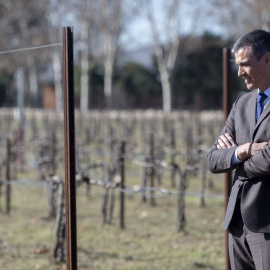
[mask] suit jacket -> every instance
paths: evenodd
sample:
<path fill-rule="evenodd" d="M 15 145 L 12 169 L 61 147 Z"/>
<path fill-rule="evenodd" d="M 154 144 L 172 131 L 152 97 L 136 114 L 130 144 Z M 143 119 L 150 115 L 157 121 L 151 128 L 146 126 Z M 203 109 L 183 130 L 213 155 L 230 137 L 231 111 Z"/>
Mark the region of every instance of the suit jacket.
<path fill-rule="evenodd" d="M 234 210 L 235 204 L 239 189 L 242 187 L 241 200 L 241 211 L 245 225 L 251 231 L 255 232 L 270 233 L 270 143 L 259 153 L 247 159 L 243 162 L 235 166 L 231 166 L 232 157 L 237 147 L 218 150 L 216 146 L 218 141 L 216 140 L 207 156 L 208 166 L 211 172 L 216 173 L 222 173 L 236 169 L 234 176 L 232 189 L 223 226 L 224 230 L 228 229 Z M 270 141 L 270 104 L 264 109 L 257 123 L 255 118 L 256 112 L 256 102 L 258 91 L 254 90 L 239 97 L 234 103 L 225 125 L 220 135 L 225 134 L 227 131 L 234 139 L 238 146 L 249 142 L 257 143 Z"/>

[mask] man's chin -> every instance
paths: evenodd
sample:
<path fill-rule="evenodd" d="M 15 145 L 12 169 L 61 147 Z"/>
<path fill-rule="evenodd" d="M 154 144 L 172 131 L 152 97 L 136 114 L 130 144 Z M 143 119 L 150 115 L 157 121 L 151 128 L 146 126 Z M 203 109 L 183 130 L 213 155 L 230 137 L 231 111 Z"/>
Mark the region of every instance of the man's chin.
<path fill-rule="evenodd" d="M 247 89 L 252 91 L 253 90 L 258 89 L 252 84 L 247 84 Z"/>

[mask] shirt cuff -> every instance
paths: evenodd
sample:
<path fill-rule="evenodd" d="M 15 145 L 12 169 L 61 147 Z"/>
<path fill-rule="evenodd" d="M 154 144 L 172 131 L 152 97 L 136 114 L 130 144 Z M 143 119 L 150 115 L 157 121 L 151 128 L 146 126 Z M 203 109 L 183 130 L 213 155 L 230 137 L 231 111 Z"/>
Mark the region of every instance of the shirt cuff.
<path fill-rule="evenodd" d="M 233 166 L 242 162 L 242 161 L 238 159 L 237 154 L 238 150 L 238 146 L 235 151 L 233 157 L 232 155 L 231 166 Z"/>

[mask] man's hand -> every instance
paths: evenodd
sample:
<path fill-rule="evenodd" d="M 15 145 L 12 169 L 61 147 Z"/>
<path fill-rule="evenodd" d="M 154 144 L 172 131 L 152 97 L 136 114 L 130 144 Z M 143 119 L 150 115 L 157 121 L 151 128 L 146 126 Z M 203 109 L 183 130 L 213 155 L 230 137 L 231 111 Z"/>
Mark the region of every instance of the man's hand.
<path fill-rule="evenodd" d="M 261 152 L 268 143 L 269 142 L 263 142 L 261 143 L 252 143 L 251 147 L 250 144 L 251 143 L 247 143 L 239 146 L 237 150 L 237 156 L 239 160 L 244 160 L 249 157 L 248 154 L 248 150 L 251 157 Z M 249 148 L 250 146 L 250 150 Z"/>
<path fill-rule="evenodd" d="M 220 149 L 225 149 L 237 146 L 237 145 L 234 140 L 232 136 L 228 133 L 225 133 L 225 135 L 221 135 L 219 139 L 218 140 L 217 148 Z"/>
<path fill-rule="evenodd" d="M 242 161 L 246 159 L 250 156 L 253 156 L 261 152 L 268 143 L 269 142 L 256 143 L 252 143 L 252 145 L 250 145 L 250 142 L 239 146 L 237 149 L 237 155 L 238 159 Z M 233 138 L 229 133 L 225 133 L 225 135 L 221 135 L 219 139 L 218 140 L 217 148 L 220 149 L 226 149 L 237 146 Z"/>

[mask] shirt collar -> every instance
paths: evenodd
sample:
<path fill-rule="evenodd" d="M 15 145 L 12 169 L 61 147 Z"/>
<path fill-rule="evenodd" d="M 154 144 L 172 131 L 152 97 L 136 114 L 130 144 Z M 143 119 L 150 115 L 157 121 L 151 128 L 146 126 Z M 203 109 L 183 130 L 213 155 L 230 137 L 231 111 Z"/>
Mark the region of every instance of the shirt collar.
<path fill-rule="evenodd" d="M 269 98 L 270 96 L 270 87 L 268 88 L 264 91 L 264 95 L 265 93 Z M 258 88 L 258 94 L 260 92 Z"/>

